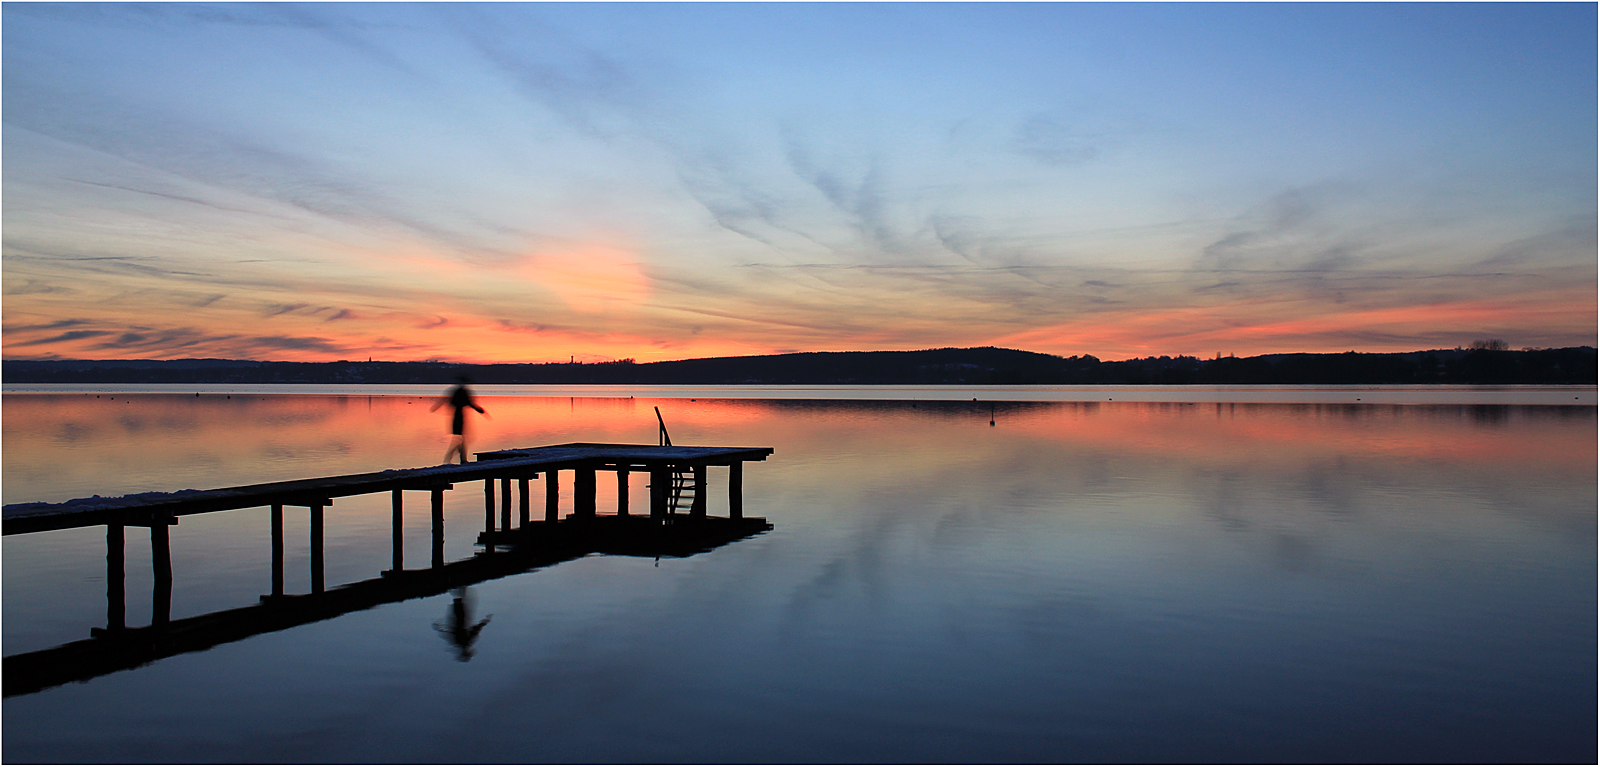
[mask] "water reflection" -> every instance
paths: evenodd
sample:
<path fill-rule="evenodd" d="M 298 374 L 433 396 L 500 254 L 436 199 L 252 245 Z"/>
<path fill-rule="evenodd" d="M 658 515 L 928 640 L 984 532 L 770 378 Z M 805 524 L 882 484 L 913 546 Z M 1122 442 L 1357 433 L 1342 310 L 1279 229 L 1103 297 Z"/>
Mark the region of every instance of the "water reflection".
<path fill-rule="evenodd" d="M 444 620 L 433 622 L 433 628 L 453 646 L 458 661 L 465 662 L 469 661 L 475 652 L 472 647 L 476 642 L 479 635 L 492 618 L 492 613 L 476 623 L 472 623 L 472 609 L 471 590 L 464 586 L 452 590 L 453 597 L 448 615 Z"/>
<path fill-rule="evenodd" d="M 1270 459 L 1279 445 L 1302 455 L 1319 443 L 1357 457 L 1393 452 L 1411 456 L 1418 445 L 1453 451 L 1455 460 L 1491 454 L 1530 465 L 1564 460 L 1568 446 L 1591 452 L 1593 447 L 1552 443 L 1540 432 L 1546 422 L 1593 422 L 1593 407 L 1416 405 L 1400 406 L 1231 403 L 1094 403 L 827 401 L 703 401 L 486 397 L 498 418 L 481 424 L 478 442 L 487 449 L 568 441 L 655 442 L 653 407 L 659 405 L 671 420 L 677 441 L 706 443 L 733 438 L 764 444 L 774 437 L 800 441 L 789 447 L 823 453 L 832 432 L 859 443 L 856 426 L 870 424 L 889 429 L 869 435 L 883 443 L 867 452 L 904 452 L 907 430 L 979 454 L 1004 441 L 985 437 L 972 442 L 965 427 L 994 425 L 994 434 L 1034 441 L 1049 450 L 1064 447 L 1166 455 L 1182 462 L 1214 456 L 1231 462 L 1251 452 Z M 450 439 L 425 412 L 432 398 L 271 396 L 223 398 L 168 395 L 126 395 L 115 401 L 83 395 L 10 395 L 4 398 L 5 502 L 56 501 L 77 497 L 290 479 L 312 474 L 434 464 Z M 1489 429 L 1460 431 L 1462 415 Z M 136 404 L 136 418 L 121 411 Z"/>
<path fill-rule="evenodd" d="M 311 594 L 283 594 L 281 564 L 275 561 L 273 594 L 260 597 L 259 603 L 174 620 L 170 617 L 173 572 L 164 524 L 151 526 L 152 562 L 155 571 L 152 621 L 146 627 L 127 627 L 124 620 L 122 525 L 107 527 L 107 565 L 112 587 L 107 594 L 107 626 L 90 628 L 92 638 L 37 651 L 9 654 L 4 657 L 3 694 L 9 698 L 148 664 L 154 661 L 330 619 L 383 605 L 450 592 L 453 598 L 445 619 L 431 624 L 453 647 L 457 661 L 471 660 L 475 645 L 492 615 L 475 622 L 469 586 L 578 559 L 593 553 L 643 557 L 689 557 L 772 529 L 765 519 L 682 519 L 664 529 L 645 519 L 624 520 L 613 517 L 598 521 L 580 520 L 535 524 L 521 529 L 488 530 L 475 536 L 486 548 L 476 556 L 452 562 L 438 562 L 424 570 L 386 570 L 378 577 L 324 589 L 320 583 L 320 562 L 314 561 Z"/>
<path fill-rule="evenodd" d="M 745 503 L 782 523 L 770 533 L 685 560 L 585 556 L 527 574 L 474 582 L 458 622 L 452 582 L 417 600 L 394 602 L 6 702 L 6 761 L 166 761 L 462 761 L 453 744 L 473 742 L 472 762 L 1206 762 L 1543 761 L 1593 763 L 1595 755 L 1596 408 L 1446 405 L 955 401 L 783 401 L 505 397 L 478 391 L 495 416 L 474 439 L 484 449 L 581 440 L 654 443 L 659 405 L 677 444 L 773 445 L 775 460 L 750 467 Z M 254 482 L 436 462 L 447 444 L 429 397 L 134 398 L 5 397 L 6 502 Z M 6 652 L 27 652 L 78 639 L 106 616 L 103 535 L 24 538 L 4 541 Z M 172 623 L 258 601 L 269 562 L 260 546 L 264 517 L 188 519 L 172 530 Z M 388 499 L 334 506 L 327 516 L 329 584 L 371 580 L 392 561 Z M 128 552 L 128 615 L 149 611 L 151 566 L 141 545 Z M 481 530 L 485 503 L 470 491 L 444 509 L 449 530 Z M 305 519 L 289 532 L 290 591 L 306 590 Z M 405 530 L 406 562 L 430 561 L 425 519 Z M 494 616 L 471 640 L 471 663 L 434 626 L 471 628 Z M 470 557 L 470 541 L 450 539 L 449 559 Z M 137 434 L 115 419 L 118 412 L 143 419 Z M 616 489 L 601 481 L 598 503 L 610 508 Z"/>

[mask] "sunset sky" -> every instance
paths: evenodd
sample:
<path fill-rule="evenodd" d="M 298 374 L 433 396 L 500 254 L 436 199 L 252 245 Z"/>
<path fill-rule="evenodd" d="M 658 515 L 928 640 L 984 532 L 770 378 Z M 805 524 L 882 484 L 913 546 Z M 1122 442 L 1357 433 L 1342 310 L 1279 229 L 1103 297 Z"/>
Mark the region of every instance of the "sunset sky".
<path fill-rule="evenodd" d="M 745 354 L 990 345 L 1110 359 L 1149 355 L 1419 350 L 1500 337 L 1515 347 L 1597 343 L 1597 65 L 1595 4 L 750 4 L 433 4 L 99 5 L 7 3 L 3 6 L 3 354 L 7 358 L 226 358 L 274 360 L 639 361 Z"/>

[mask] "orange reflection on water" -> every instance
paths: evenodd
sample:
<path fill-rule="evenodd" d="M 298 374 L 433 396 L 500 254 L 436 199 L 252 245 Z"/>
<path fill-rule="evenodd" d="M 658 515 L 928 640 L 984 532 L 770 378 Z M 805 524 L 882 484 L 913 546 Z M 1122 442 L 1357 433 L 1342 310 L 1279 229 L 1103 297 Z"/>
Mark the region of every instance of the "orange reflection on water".
<path fill-rule="evenodd" d="M 1003 403 L 994 408 L 978 403 L 479 397 L 488 415 L 468 414 L 468 449 L 486 450 L 577 442 L 656 443 L 659 406 L 675 444 L 774 447 L 778 453 L 761 471 L 775 474 L 823 464 L 839 484 L 925 481 L 944 487 L 961 484 L 963 473 L 1057 463 L 1063 473 L 1110 458 L 1191 471 L 1235 466 L 1288 472 L 1333 461 L 1391 468 L 1441 466 L 1463 473 L 1518 474 L 1592 472 L 1596 459 L 1593 408 L 1547 408 L 1139 403 Z M 10 395 L 4 397 L 4 502 L 59 501 L 75 497 L 214 487 L 431 465 L 443 462 L 449 439 L 447 410 L 428 412 L 434 397 L 282 395 Z"/>
<path fill-rule="evenodd" d="M 1597 457 L 1595 441 L 1581 429 L 1550 430 L 1546 424 L 1560 415 L 1592 417 L 1592 409 L 1516 409 L 1488 406 L 1375 406 L 1312 404 L 1295 405 L 1232 403 L 1067 403 L 1058 409 L 1002 419 L 1007 428 L 1109 451 L 1146 454 L 1187 462 L 1264 461 L 1278 463 L 1336 456 L 1369 460 L 1422 460 L 1488 467 L 1518 466 L 1528 468 L 1593 465 Z M 1482 428 L 1463 428 L 1463 421 Z"/>

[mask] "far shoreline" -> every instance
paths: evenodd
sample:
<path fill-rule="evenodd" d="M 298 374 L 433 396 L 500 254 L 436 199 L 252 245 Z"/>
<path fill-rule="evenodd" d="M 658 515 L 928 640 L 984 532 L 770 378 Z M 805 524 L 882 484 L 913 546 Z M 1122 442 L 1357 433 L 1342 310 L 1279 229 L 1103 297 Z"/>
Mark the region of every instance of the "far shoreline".
<path fill-rule="evenodd" d="M 294 362 L 212 359 L 150 360 L 0 360 L 0 379 L 7 383 L 111 385 L 133 384 L 216 385 L 322 384 L 335 385 L 449 385 L 465 378 L 475 385 L 612 386 L 830 386 L 1018 385 L 1041 386 L 1197 385 L 1594 385 L 1600 382 L 1600 366 L 1594 346 L 1512 350 L 1500 341 L 1484 341 L 1465 348 L 1383 353 L 1291 353 L 1205 359 L 1180 355 L 1105 362 L 1091 355 L 1067 357 L 998 347 L 928 349 L 909 351 L 815 352 L 638 363 L 630 359 L 600 362 L 468 364 L 433 361 L 409 362 L 368 361 Z"/>
<path fill-rule="evenodd" d="M 483 384 L 472 387 L 478 397 L 590 398 L 613 399 L 870 401 L 877 403 L 922 403 L 982 405 L 1005 403 L 1138 403 L 1188 405 L 1242 405 L 1593 406 L 1600 405 L 1600 387 L 1588 384 L 1122 384 L 1091 385 L 1041 384 L 805 385 L 765 384 L 719 385 L 669 384 Z M 199 397 L 276 396 L 390 397 L 432 400 L 442 394 L 441 384 L 318 384 L 314 383 L 244 384 L 0 383 L 0 395 L 139 395 Z"/>

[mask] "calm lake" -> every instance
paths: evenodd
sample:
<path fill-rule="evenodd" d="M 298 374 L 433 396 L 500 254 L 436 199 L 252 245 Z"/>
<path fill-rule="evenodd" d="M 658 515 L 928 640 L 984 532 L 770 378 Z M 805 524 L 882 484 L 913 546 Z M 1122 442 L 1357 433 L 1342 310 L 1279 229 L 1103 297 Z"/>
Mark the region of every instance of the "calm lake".
<path fill-rule="evenodd" d="M 1545 762 L 1597 761 L 1597 414 L 1595 388 L 1310 387 L 851 389 L 480 387 L 488 418 L 469 413 L 470 448 L 486 450 L 577 442 L 656 443 L 658 406 L 676 445 L 774 447 L 771 458 L 743 466 L 743 513 L 769 520 L 772 530 L 684 558 L 593 555 L 250 637 L 3 701 L 4 762 L 196 763 Z M 450 416 L 428 410 L 444 387 L 6 388 L 2 402 L 4 503 L 239 485 L 432 465 L 444 460 Z M 7 657 L 86 639 L 107 621 L 106 528 L 94 527 L 3 538 L 3 645 Z M 269 510 L 264 508 L 186 516 L 171 531 L 171 620 L 257 605 L 270 588 Z M 340 497 L 325 513 L 327 586 L 370 580 L 392 565 L 390 496 Z M 472 558 L 486 519 L 481 481 L 445 492 L 445 559 Z M 148 625 L 157 602 L 147 531 L 126 529 L 126 624 Z M 285 511 L 285 590 L 309 591 L 308 510 Z M 403 538 L 406 567 L 427 567 L 430 539 L 427 493 L 408 495 Z M 727 469 L 711 468 L 709 514 L 727 514 Z M 647 506 L 647 475 L 631 475 L 632 507 Z M 599 482 L 600 514 L 617 508 L 616 483 Z M 562 482 L 561 513 L 571 508 L 571 481 Z"/>

